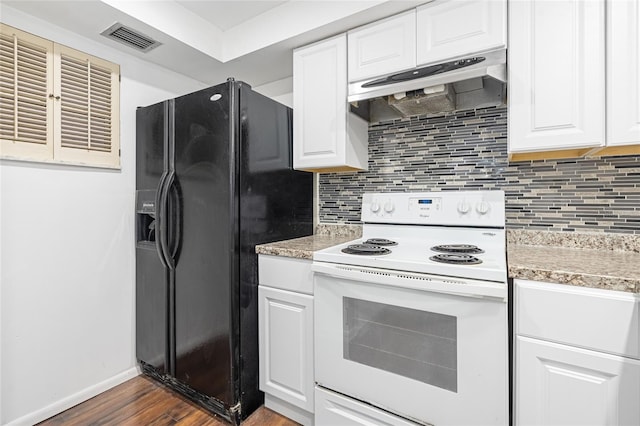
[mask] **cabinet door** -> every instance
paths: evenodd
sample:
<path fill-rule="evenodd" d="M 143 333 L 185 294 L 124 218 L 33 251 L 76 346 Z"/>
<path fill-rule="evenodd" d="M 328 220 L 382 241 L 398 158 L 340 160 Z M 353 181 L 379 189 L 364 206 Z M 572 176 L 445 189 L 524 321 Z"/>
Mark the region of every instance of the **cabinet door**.
<path fill-rule="evenodd" d="M 343 165 L 345 161 L 347 76 L 346 52 L 346 35 L 338 36 L 295 51 L 293 55 L 293 83 L 294 97 L 293 101 L 294 127 L 293 149 L 294 155 L 294 169 L 310 169 Z"/>
<path fill-rule="evenodd" d="M 637 0 L 615 0 L 607 2 L 607 68 L 607 146 L 615 146 L 634 144 L 640 144 L 640 5 Z"/>
<path fill-rule="evenodd" d="M 416 33 L 415 10 L 407 12 L 348 32 L 348 82 L 358 81 L 408 69 L 416 66 Z"/>
<path fill-rule="evenodd" d="M 604 44 L 604 1 L 561 0 L 555 1 L 533 0 L 510 2 L 509 11 L 509 143 L 509 153 L 560 150 L 574 150 L 573 155 L 582 155 L 592 147 L 604 146 L 605 91 Z"/>
<path fill-rule="evenodd" d="M 640 361 L 518 336 L 516 340 L 516 425 L 639 425 L 640 421 Z"/>
<path fill-rule="evenodd" d="M 506 47 L 506 21 L 507 6 L 505 0 L 480 1 L 474 0 L 446 0 L 428 4 L 417 9 L 417 64 L 421 65 L 443 61 L 455 57 L 498 48 Z"/>
<path fill-rule="evenodd" d="M 259 286 L 259 338 L 260 390 L 288 402 L 309 412 L 313 412 L 314 405 L 313 346 L 313 297 L 311 296 L 263 286 Z"/>

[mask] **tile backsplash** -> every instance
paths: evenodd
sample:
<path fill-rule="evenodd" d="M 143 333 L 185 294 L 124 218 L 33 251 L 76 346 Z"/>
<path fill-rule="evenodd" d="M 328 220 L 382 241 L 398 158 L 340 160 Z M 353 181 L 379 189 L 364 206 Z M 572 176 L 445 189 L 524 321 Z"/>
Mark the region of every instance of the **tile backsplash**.
<path fill-rule="evenodd" d="M 503 189 L 506 194 L 506 219 L 508 228 L 585 232 L 640 233 L 640 156 L 628 156 L 581 159 L 516 162 L 509 163 L 507 157 L 507 107 L 490 107 L 481 109 L 407 118 L 371 124 L 369 128 L 369 170 L 355 173 L 339 173 L 321 174 L 319 180 L 319 219 L 321 223 L 359 223 L 361 197 L 364 192 L 381 191 L 391 192 L 456 190 L 461 189 Z"/>

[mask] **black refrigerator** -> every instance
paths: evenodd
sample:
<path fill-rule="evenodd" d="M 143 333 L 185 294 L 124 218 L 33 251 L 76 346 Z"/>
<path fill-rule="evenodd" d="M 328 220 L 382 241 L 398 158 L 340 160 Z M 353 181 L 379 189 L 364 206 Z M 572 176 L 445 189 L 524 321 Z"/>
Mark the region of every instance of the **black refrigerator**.
<path fill-rule="evenodd" d="M 136 136 L 136 356 L 144 372 L 235 424 L 247 417 L 263 402 L 263 395 L 258 389 L 257 258 L 254 245 L 313 234 L 312 174 L 292 170 L 292 110 L 254 91 L 245 83 L 229 79 L 226 83 L 137 109 Z"/>

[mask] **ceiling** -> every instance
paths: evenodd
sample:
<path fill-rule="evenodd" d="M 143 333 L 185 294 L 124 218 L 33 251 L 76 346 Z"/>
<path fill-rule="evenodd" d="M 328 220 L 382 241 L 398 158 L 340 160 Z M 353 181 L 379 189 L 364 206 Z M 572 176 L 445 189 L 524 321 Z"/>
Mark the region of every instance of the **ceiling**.
<path fill-rule="evenodd" d="M 211 1 L 177 0 L 176 3 L 189 10 L 197 14 L 223 31 L 227 30 L 280 5 L 287 2 L 285 1 Z"/>
<path fill-rule="evenodd" d="M 216 84 L 231 76 L 256 86 L 292 76 L 292 49 L 411 8 L 431 0 L 412 1 L 398 0 L 308 0 L 262 1 L 128 0 L 30 0 L 2 0 L 2 7 L 7 6 L 97 42 L 159 65 L 207 84 Z M 99 34 L 117 21 L 163 44 L 145 54 Z"/>

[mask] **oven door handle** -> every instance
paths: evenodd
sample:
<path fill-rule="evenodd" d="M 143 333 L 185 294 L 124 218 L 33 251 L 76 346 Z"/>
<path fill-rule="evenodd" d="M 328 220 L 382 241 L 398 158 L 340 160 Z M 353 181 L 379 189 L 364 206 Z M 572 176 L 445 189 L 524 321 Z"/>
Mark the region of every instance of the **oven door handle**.
<path fill-rule="evenodd" d="M 486 299 L 506 303 L 507 299 L 507 283 L 473 280 L 454 277 L 447 277 L 417 273 L 356 266 L 334 264 L 314 261 L 311 268 L 314 274 L 320 274 L 336 278 L 349 280 L 370 285 L 377 285 L 400 288 L 406 288 L 426 292 L 434 292 L 459 296 Z"/>

